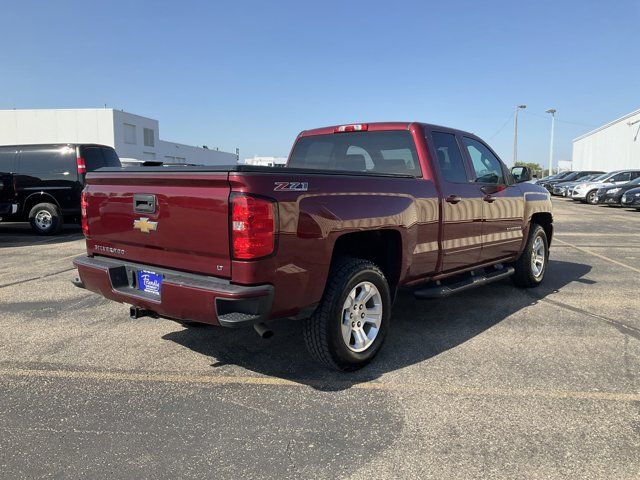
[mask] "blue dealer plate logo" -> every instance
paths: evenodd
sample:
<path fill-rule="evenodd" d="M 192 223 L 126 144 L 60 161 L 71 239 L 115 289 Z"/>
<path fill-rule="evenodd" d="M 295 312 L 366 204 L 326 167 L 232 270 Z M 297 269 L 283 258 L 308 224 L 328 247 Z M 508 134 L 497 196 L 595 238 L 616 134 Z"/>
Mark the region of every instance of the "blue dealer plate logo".
<path fill-rule="evenodd" d="M 144 270 L 137 271 L 138 289 L 144 292 L 153 294 L 159 296 L 160 294 L 163 278 L 161 274 Z"/>

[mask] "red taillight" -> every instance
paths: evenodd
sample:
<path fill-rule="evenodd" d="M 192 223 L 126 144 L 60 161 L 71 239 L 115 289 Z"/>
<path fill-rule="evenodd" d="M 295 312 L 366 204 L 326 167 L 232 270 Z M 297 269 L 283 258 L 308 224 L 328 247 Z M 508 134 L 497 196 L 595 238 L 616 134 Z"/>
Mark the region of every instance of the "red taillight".
<path fill-rule="evenodd" d="M 363 131 L 367 131 L 368 129 L 368 124 L 353 124 L 349 125 L 345 125 L 339 126 L 334 129 L 334 133 L 354 132 Z"/>
<path fill-rule="evenodd" d="M 80 156 L 79 155 L 76 159 L 77 165 L 77 173 L 80 174 L 86 174 L 86 166 L 84 158 Z"/>
<path fill-rule="evenodd" d="M 231 197 L 231 222 L 232 252 L 234 258 L 243 260 L 259 258 L 272 254 L 275 246 L 275 215 L 273 202 L 263 199 L 239 194 Z"/>
<path fill-rule="evenodd" d="M 81 192 L 81 216 L 82 230 L 84 235 L 88 237 L 89 235 L 89 230 L 87 216 L 87 210 L 88 204 L 87 199 L 87 195 L 85 191 Z"/>

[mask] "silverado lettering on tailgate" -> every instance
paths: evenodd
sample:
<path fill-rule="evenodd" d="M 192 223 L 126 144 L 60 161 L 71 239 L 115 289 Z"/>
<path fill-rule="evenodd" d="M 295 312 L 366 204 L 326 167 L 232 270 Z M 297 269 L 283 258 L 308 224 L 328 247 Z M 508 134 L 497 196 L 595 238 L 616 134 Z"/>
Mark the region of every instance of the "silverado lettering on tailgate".
<path fill-rule="evenodd" d="M 97 244 L 94 245 L 94 250 L 98 252 L 108 253 L 121 255 L 125 255 L 126 253 L 124 249 L 110 247 Z"/>

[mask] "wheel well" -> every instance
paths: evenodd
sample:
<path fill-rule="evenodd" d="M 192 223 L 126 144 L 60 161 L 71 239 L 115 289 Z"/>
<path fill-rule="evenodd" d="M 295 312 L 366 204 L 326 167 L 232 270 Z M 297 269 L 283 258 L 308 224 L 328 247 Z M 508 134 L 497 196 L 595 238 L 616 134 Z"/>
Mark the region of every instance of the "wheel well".
<path fill-rule="evenodd" d="M 34 193 L 27 198 L 24 203 L 23 208 L 23 215 L 27 216 L 32 208 L 36 205 L 42 203 L 51 203 L 59 207 L 59 205 L 55 198 L 49 194 L 45 193 Z"/>
<path fill-rule="evenodd" d="M 551 244 L 553 233 L 553 221 L 552 214 L 548 212 L 540 212 L 533 215 L 531 222 L 540 225 L 544 230 L 547 237 L 548 245 L 552 245 Z"/>
<path fill-rule="evenodd" d="M 388 281 L 392 296 L 395 296 L 395 292 L 400 276 L 402 261 L 402 242 L 400 232 L 393 230 L 378 230 L 374 231 L 357 232 L 345 234 L 339 237 L 335 244 L 332 257 L 332 263 L 337 258 L 343 256 L 348 256 L 370 260 L 378 266 L 383 272 Z"/>

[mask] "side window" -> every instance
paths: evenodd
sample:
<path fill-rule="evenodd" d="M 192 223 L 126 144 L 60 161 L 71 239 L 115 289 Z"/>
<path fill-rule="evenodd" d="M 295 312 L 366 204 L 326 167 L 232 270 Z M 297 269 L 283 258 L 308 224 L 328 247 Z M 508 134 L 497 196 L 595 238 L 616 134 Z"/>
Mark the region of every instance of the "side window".
<path fill-rule="evenodd" d="M 615 182 L 629 181 L 631 178 L 631 173 L 629 172 L 623 172 L 616 175 L 612 178 L 612 181 Z"/>
<path fill-rule="evenodd" d="M 137 144 L 136 139 L 136 126 L 132 124 L 123 123 L 124 137 L 124 142 L 127 144 L 133 144 L 133 145 Z"/>
<path fill-rule="evenodd" d="M 480 183 L 497 184 L 501 184 L 505 183 L 504 174 L 502 168 L 502 164 L 494 154 L 482 143 L 472 138 L 463 137 L 463 141 L 471 159 L 475 174 L 475 182 Z"/>
<path fill-rule="evenodd" d="M 144 146 L 153 147 L 155 146 L 155 138 L 154 130 L 152 129 L 147 128 L 143 128 L 143 134 Z"/>
<path fill-rule="evenodd" d="M 16 148 L 0 148 L 0 173 L 14 173 L 16 167 L 15 163 L 16 155 Z"/>
<path fill-rule="evenodd" d="M 60 148 L 45 148 L 31 149 L 27 148 L 22 151 L 20 156 L 19 173 L 25 175 L 53 175 L 66 174 L 75 169 L 75 164 L 70 161 L 72 150 L 68 147 Z"/>
<path fill-rule="evenodd" d="M 438 132 L 432 132 L 433 141 L 441 174 L 447 182 L 456 183 L 467 183 L 468 181 L 462 156 L 454 134 Z"/>

